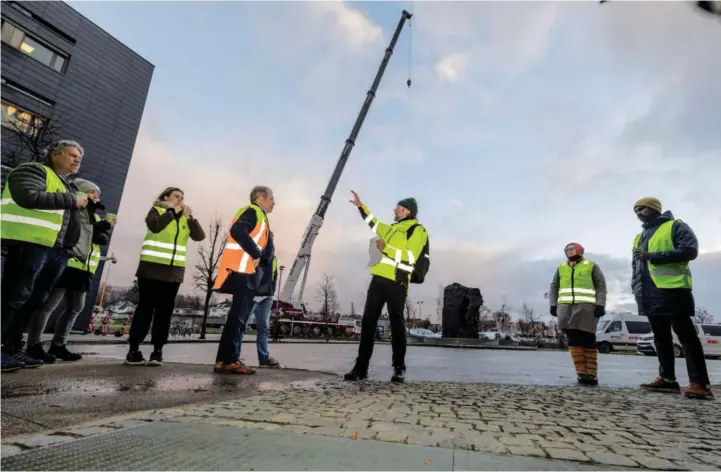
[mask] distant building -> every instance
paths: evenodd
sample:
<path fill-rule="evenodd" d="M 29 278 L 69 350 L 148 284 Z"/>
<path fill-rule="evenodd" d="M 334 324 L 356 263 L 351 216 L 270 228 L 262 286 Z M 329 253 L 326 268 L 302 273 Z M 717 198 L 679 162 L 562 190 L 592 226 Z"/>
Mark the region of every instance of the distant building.
<path fill-rule="evenodd" d="M 101 187 L 103 200 L 109 212 L 117 212 L 121 199 L 153 73 L 154 66 L 65 3 L 57 1 L 23 2 L 2 1 L 2 184 L 10 170 L 23 162 L 37 158 L 37 152 L 56 138 L 75 139 L 84 147 L 85 157 L 78 177 L 89 179 Z M 96 299 L 100 276 L 88 295 L 85 311 L 77 320 L 76 326 L 86 327 Z"/>

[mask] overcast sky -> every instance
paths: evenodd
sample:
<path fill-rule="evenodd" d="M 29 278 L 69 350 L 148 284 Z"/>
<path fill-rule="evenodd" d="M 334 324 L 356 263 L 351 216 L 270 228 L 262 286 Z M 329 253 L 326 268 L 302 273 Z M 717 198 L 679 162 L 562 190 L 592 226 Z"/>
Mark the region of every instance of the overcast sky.
<path fill-rule="evenodd" d="M 506 303 L 517 309 L 525 302 L 546 312 L 544 295 L 568 241 L 581 242 L 609 278 L 611 308 L 630 307 L 630 248 L 640 226 L 631 209 L 635 199 L 653 195 L 696 231 L 703 253 L 693 265 L 697 302 L 721 318 L 721 188 L 718 183 L 721 172 L 721 23 L 686 3 L 508 2 L 408 3 L 272 2 L 70 2 L 78 10 L 154 64 L 156 68 L 111 247 L 121 260 L 112 270 L 110 284 L 131 284 L 145 230 L 143 219 L 156 195 L 169 184 L 181 187 L 200 222 L 207 223 L 216 212 L 229 220 L 256 183 L 272 186 L 278 206 L 271 218 L 281 264 L 290 266 L 404 7 L 413 9 L 412 28 L 404 30 L 335 195 L 314 250 L 306 298 L 315 305 L 315 283 L 324 272 L 336 278 L 343 311 L 361 310 L 369 276 L 366 266 L 369 231 L 347 199 L 354 188 L 377 216 L 390 220 L 397 200 L 413 195 L 419 203 L 419 217 L 430 233 L 432 264 L 426 284 L 411 287 L 412 301 L 423 301 L 423 315 L 434 313 L 440 286 L 458 282 L 480 288 L 490 309 Z M 410 69 L 414 86 L 405 87 Z M 191 291 L 189 272 L 184 290 Z"/>

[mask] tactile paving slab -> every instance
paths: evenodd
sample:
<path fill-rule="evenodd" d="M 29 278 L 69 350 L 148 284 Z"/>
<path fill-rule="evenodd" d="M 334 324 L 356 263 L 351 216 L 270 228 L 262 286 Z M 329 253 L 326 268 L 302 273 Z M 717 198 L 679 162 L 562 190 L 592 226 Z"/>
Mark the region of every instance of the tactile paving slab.
<path fill-rule="evenodd" d="M 251 430 L 202 424 L 170 423 L 157 422 L 29 451 L 2 459 L 1 470 L 247 470 L 390 470 L 424 469 L 429 470 L 452 470 L 453 451 L 436 448 L 421 454 L 411 445 L 408 453 L 398 452 L 394 445 L 369 441 L 356 441 L 318 436 L 306 436 L 284 432 Z M 399 456 L 396 464 L 390 459 L 391 455 Z M 430 460 L 433 466 L 424 465 L 426 460 Z"/>

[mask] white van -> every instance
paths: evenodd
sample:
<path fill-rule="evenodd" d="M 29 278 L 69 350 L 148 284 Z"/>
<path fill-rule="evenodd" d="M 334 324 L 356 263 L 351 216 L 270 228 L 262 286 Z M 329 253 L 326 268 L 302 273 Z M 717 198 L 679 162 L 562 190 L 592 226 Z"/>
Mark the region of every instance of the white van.
<path fill-rule="evenodd" d="M 650 322 L 649 324 L 647 317 L 635 315 L 628 313 L 624 313 L 602 318 L 598 323 L 596 335 L 597 346 L 600 353 L 606 354 L 615 350 L 620 351 L 635 351 L 637 348 L 637 342 L 641 336 L 651 332 Z"/>
<path fill-rule="evenodd" d="M 705 356 L 710 358 L 721 357 L 721 325 L 701 324 L 694 324 L 702 344 Z M 641 354 L 656 356 L 653 332 L 640 337 L 637 343 L 638 351 Z M 672 332 L 674 351 L 675 357 L 684 357 L 684 352 L 675 332 Z"/>

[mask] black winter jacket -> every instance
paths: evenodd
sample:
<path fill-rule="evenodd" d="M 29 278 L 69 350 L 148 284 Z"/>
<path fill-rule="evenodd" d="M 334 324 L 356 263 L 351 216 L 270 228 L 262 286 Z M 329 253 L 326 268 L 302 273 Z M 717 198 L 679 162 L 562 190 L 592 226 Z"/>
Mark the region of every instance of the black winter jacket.
<path fill-rule="evenodd" d="M 78 269 L 73 267 L 66 267 L 55 285 L 56 288 L 62 288 L 70 291 L 87 292 L 91 289 L 93 279 L 95 275 L 85 270 Z M 109 244 L 110 240 L 109 233 L 111 229 L 110 223 L 105 220 L 95 221 L 95 213 L 99 206 L 95 204 L 89 199 L 87 210 L 91 221 L 93 221 L 93 243 L 102 246 Z M 96 274 L 101 271 L 99 266 Z"/>
<path fill-rule="evenodd" d="M 647 261 L 632 260 L 632 289 L 636 299 L 640 315 L 653 316 L 685 315 L 694 316 L 695 307 L 692 291 L 687 289 L 660 289 L 656 287 L 649 274 Z M 698 254 L 698 241 L 692 229 L 685 223 L 677 220 L 673 225 L 672 232 L 672 237 L 675 250 L 651 254 L 649 262 L 656 265 L 695 260 Z M 673 213 L 667 211 L 654 220 L 643 224 L 639 246 L 644 251 L 648 251 L 648 242 L 660 225 L 665 222 L 674 220 Z"/>
<path fill-rule="evenodd" d="M 64 213 L 63 223 L 54 247 L 71 248 L 77 243 L 80 236 L 80 230 L 75 221 L 74 211 L 77 210 L 75 194 L 77 187 L 65 177 L 58 174 L 69 192 L 46 192 L 46 169 L 41 163 L 32 163 L 18 167 L 9 174 L 7 184 L 14 200 L 18 205 L 30 209 L 53 210 L 69 210 Z M 6 244 L 11 241 L 2 241 Z"/>

